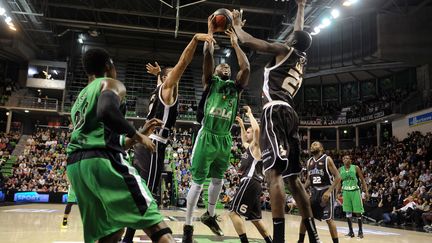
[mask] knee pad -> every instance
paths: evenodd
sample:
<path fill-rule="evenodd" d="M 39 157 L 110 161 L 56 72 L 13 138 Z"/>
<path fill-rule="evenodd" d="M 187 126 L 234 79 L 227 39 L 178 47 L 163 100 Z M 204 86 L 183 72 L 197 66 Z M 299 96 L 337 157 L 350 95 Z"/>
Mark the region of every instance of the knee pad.
<path fill-rule="evenodd" d="M 353 216 L 354 215 L 350 212 L 347 212 L 346 215 L 347 218 L 352 218 Z"/>
<path fill-rule="evenodd" d="M 166 234 L 172 234 L 172 232 L 170 228 L 164 228 L 152 234 L 150 238 L 151 238 L 152 242 L 158 242 L 160 238 Z"/>

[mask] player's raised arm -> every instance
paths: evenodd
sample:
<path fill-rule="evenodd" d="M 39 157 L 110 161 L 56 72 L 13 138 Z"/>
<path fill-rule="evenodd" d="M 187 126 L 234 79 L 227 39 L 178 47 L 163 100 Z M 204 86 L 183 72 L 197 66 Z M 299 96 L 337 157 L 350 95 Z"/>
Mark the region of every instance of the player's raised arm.
<path fill-rule="evenodd" d="M 296 0 L 298 7 L 296 19 L 294 25 L 294 31 L 302 31 L 304 27 L 304 13 L 306 2 L 306 0 Z"/>
<path fill-rule="evenodd" d="M 246 109 L 246 114 L 248 117 L 250 121 L 253 134 L 252 145 L 258 147 L 256 148 L 260 148 L 259 142 L 260 138 L 260 129 L 259 125 L 257 121 L 253 115 L 251 108 L 248 106 L 243 107 Z"/>
<path fill-rule="evenodd" d="M 185 70 L 192 60 L 197 46 L 199 41 L 202 41 L 208 43 L 215 43 L 215 39 L 214 41 L 212 34 L 195 34 L 193 38 L 188 45 L 184 50 L 177 63 L 172 70 L 168 75 L 168 76 L 163 87 L 165 89 L 169 89 L 175 87 L 179 82 L 179 81 Z"/>
<path fill-rule="evenodd" d="M 242 145 L 246 150 L 249 146 L 249 143 L 247 142 L 246 131 L 243 120 L 238 116 L 236 118 L 237 123 L 238 123 L 241 130 L 241 135 Z"/>
<path fill-rule="evenodd" d="M 203 52 L 204 56 L 203 65 L 203 71 L 202 82 L 205 89 L 212 77 L 214 69 L 214 60 L 213 56 L 214 52 L 214 43 L 205 42 Z M 208 33 L 209 35 L 213 35 L 213 27 L 211 21 L 212 17 L 211 15 L 208 19 Z"/>
<path fill-rule="evenodd" d="M 236 83 L 243 89 L 248 85 L 250 72 L 250 64 L 247 57 L 240 47 L 238 43 L 238 39 L 233 29 L 230 29 L 225 32 L 230 38 L 232 47 L 233 47 L 236 53 L 237 58 L 240 69 L 238 73 L 237 72 Z"/>
<path fill-rule="evenodd" d="M 132 139 L 139 143 L 141 143 L 145 146 L 150 150 L 154 150 L 154 145 L 148 137 L 141 134 L 126 120 L 120 109 L 122 100 L 126 97 L 126 89 L 124 85 L 120 81 L 113 79 L 107 78 L 102 82 L 101 93 L 98 100 L 97 107 L 97 118 L 103 122 L 106 127 L 110 128 L 114 132 L 118 134 L 126 134 L 127 137 Z"/>
<path fill-rule="evenodd" d="M 271 43 L 254 37 L 242 29 L 243 24 L 240 13 L 237 9 L 232 12 L 233 20 L 233 27 L 235 31 L 240 42 L 244 45 L 254 50 L 279 55 L 286 55 L 290 50 L 288 46 L 281 43 Z"/>

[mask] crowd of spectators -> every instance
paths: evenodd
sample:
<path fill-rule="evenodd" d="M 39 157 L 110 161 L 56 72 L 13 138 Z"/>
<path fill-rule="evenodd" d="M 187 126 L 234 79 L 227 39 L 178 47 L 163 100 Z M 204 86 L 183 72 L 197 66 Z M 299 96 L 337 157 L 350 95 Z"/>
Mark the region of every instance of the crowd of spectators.
<path fill-rule="evenodd" d="M 363 170 L 369 189 L 370 198 L 365 201 L 366 216 L 373 219 L 381 224 L 390 225 L 409 225 L 431 229 L 432 217 L 432 136 L 431 132 L 425 135 L 415 132 L 402 141 L 398 141 L 394 138 L 390 139 L 380 147 L 368 146 L 338 153 L 328 152 L 333 158 L 338 167 L 342 166 L 342 155 L 350 153 L 355 163 Z M 19 155 L 13 169 L 13 175 L 6 180 L 5 186 L 7 190 L 52 192 L 67 192 L 66 167 L 66 155 L 65 151 L 70 134 L 68 129 L 60 129 L 38 128 L 36 132 L 27 139 L 23 154 Z M 167 204 L 172 192 L 177 192 L 176 198 L 185 200 L 192 178 L 190 170 L 193 144 L 195 131 L 191 128 L 176 128 L 171 135 L 171 138 L 166 150 L 165 161 L 167 165 L 167 170 L 173 173 L 173 185 L 169 185 L 164 189 L 163 194 Z M 237 172 L 241 156 L 244 151 L 238 135 L 235 131 L 229 168 L 225 174 L 224 184 L 221 196 L 221 202 L 228 206 L 238 187 L 241 178 Z M 9 156 L 20 136 L 16 133 L 0 134 L 1 164 Z M 267 186 L 263 184 L 264 190 L 260 199 L 263 209 L 271 209 Z M 294 200 L 287 196 L 287 209 L 291 211 L 296 206 Z"/>
<path fill-rule="evenodd" d="M 373 147 L 373 146 L 358 148 L 348 152 L 353 158 L 355 164 L 362 168 L 369 190 L 370 198 L 365 203 L 366 215 L 373 219 L 381 224 L 390 225 L 410 225 L 416 227 L 431 226 L 432 220 L 432 134 L 430 133 L 423 135 L 418 132 L 414 132 L 402 141 L 397 141 L 394 137 L 380 147 Z M 342 154 L 330 154 L 335 160 L 338 167 L 342 166 L 341 158 Z"/>
<path fill-rule="evenodd" d="M 406 90 L 396 89 L 391 92 L 385 93 L 379 97 L 357 101 L 349 105 L 342 106 L 338 101 L 326 101 L 322 103 L 318 101 L 310 101 L 297 105 L 297 113 L 304 119 L 316 119 L 318 116 L 320 119 L 335 120 L 340 117 L 350 118 L 368 115 L 381 111 L 390 111 L 394 104 L 396 104 L 408 97 L 408 93 Z M 346 105 L 348 102 L 344 102 Z"/>
<path fill-rule="evenodd" d="M 51 192 L 67 192 L 66 167 L 66 148 L 70 134 L 67 130 L 53 129 L 38 128 L 36 132 L 27 139 L 24 151 L 18 157 L 13 169 L 13 175 L 6 180 L 5 187 L 7 190 L 26 191 Z"/>
<path fill-rule="evenodd" d="M 0 133 L 0 169 L 4 163 L 8 160 L 9 160 L 12 153 L 20 137 L 20 133 L 16 132 L 12 132 L 8 133 Z"/>

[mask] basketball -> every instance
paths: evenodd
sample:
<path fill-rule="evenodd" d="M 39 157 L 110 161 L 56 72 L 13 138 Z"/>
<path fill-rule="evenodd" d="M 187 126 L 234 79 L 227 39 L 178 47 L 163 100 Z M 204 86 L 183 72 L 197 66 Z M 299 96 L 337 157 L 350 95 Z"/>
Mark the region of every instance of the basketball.
<path fill-rule="evenodd" d="M 211 15 L 213 16 L 211 21 L 214 28 L 214 32 L 223 32 L 232 27 L 232 20 L 231 13 L 228 9 L 222 8 L 217 10 Z"/>

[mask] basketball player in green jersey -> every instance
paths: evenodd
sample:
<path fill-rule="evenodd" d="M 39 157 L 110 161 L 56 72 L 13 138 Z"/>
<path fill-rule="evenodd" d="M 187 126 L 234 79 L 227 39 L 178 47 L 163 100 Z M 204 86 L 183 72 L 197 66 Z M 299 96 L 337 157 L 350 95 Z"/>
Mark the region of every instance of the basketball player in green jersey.
<path fill-rule="evenodd" d="M 214 62 L 213 58 L 214 44 L 206 42 L 204 45 L 204 52 L 203 75 L 202 79 L 205 90 L 199 105 L 199 112 L 197 117 L 202 126 L 197 136 L 192 153 L 192 163 L 191 170 L 193 182 L 187 196 L 187 208 L 186 221 L 184 226 L 183 239 L 183 243 L 193 243 L 193 238 L 192 213 L 196 205 L 204 183 L 205 179 L 209 177 L 212 179 L 208 189 L 208 210 L 205 214 L 201 216 L 201 221 L 206 225 L 217 235 L 221 236 L 224 234 L 216 221 L 215 208 L 218 197 L 222 188 L 222 180 L 229 165 L 229 160 L 232 143 L 232 139 L 230 131 L 235 119 L 237 113 L 239 97 L 241 92 L 248 84 L 250 70 L 250 66 L 247 58 L 245 54 L 238 45 L 237 37 L 233 31 L 228 30 L 226 33 L 230 37 L 232 46 L 236 53 L 240 69 L 235 80 L 230 80 L 231 74 L 231 67 L 227 64 L 219 64 L 214 70 Z M 209 18 L 209 34 L 213 34 L 211 22 L 211 18 Z"/>
<path fill-rule="evenodd" d="M 67 166 L 67 173 L 69 180 L 75 191 L 82 219 L 85 243 L 114 243 L 118 242 L 125 227 L 143 229 L 153 242 L 174 242 L 171 231 L 163 221 L 163 218 L 157 209 L 157 205 L 146 185 L 137 172 L 126 160 L 127 156 L 125 149 L 136 143 L 142 144 L 152 151 L 156 148 L 148 136 L 162 122 L 154 119 L 147 122 L 141 134 L 125 119 L 124 115 L 126 88 L 120 81 L 116 80 L 116 70 L 107 52 L 102 49 L 90 49 L 84 54 L 83 61 L 84 69 L 88 77 L 89 83 L 79 94 L 71 110 L 71 118 L 74 127 L 67 150 L 68 155 Z"/>
<path fill-rule="evenodd" d="M 344 155 L 343 160 L 344 166 L 339 169 L 340 175 L 342 182 L 341 186 L 343 198 L 343 210 L 346 214 L 348 224 L 349 228 L 349 233 L 345 236 L 354 237 L 355 235 L 352 226 L 352 219 L 353 215 L 357 217 L 359 226 L 358 237 L 363 239 L 362 218 L 362 214 L 364 211 L 362 200 L 361 191 L 358 185 L 359 178 L 361 183 L 363 191 L 365 192 L 366 198 L 369 198 L 368 190 L 367 185 L 362 172 L 360 168 L 356 165 L 352 165 L 352 160 L 350 155 Z"/>

